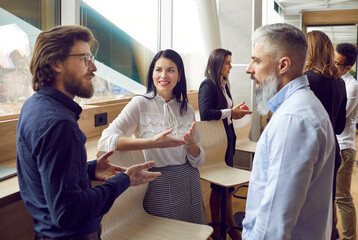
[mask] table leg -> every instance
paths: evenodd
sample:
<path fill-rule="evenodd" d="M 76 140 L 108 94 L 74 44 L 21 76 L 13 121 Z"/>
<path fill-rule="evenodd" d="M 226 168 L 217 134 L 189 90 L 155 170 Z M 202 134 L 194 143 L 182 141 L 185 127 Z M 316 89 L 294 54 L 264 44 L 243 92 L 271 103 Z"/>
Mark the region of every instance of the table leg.
<path fill-rule="evenodd" d="M 226 239 L 227 227 L 227 202 L 228 188 L 222 187 L 221 188 L 221 217 L 220 234 L 220 238 L 221 240 L 225 240 Z"/>

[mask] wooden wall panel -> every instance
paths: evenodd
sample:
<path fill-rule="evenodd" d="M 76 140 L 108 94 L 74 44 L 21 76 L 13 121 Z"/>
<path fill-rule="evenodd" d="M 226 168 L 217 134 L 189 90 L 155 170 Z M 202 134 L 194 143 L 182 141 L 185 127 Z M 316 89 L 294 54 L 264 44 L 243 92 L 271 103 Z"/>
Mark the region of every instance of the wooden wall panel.
<path fill-rule="evenodd" d="M 315 25 L 330 25 L 349 24 L 353 24 L 358 23 L 358 9 L 354 9 L 352 10 L 348 10 L 326 11 L 321 11 L 303 12 L 303 24 L 304 26 Z"/>
<path fill-rule="evenodd" d="M 194 109 L 194 111 L 198 110 L 199 109 L 198 102 L 198 91 L 188 91 L 187 96 L 188 96 L 188 100 L 190 104 Z"/>
<path fill-rule="evenodd" d="M 6 166 L 7 165 L 11 167 L 15 167 L 16 163 L 16 141 L 17 119 L 14 120 L 0 121 L 0 146 L 1 150 L 0 159 L 0 164 L 2 164 L 2 162 L 7 162 Z"/>
<path fill-rule="evenodd" d="M 33 221 L 32 217 L 27 210 L 22 200 L 19 200 L 10 204 L 9 204 L 4 207 L 0 208 L 0 239 L 5 240 L 33 240 L 34 238 Z"/>
<path fill-rule="evenodd" d="M 131 99 L 122 99 L 120 100 L 97 103 L 95 103 L 99 105 L 89 105 L 83 106 L 83 110 L 81 114 L 78 122 L 81 129 L 85 134 L 89 138 L 99 138 L 103 130 L 116 118 L 126 105 Z M 0 164 L 7 166 L 16 167 L 16 131 L 17 127 L 18 115 L 12 115 L 16 119 L 0 121 L 0 147 L 1 151 L 0 158 Z M 189 103 L 193 106 L 194 110 L 198 110 L 198 91 L 188 91 L 188 95 Z M 95 115 L 97 114 L 104 113 L 107 112 L 107 124 L 99 127 L 95 127 Z M 7 117 L 2 119 L 8 119 Z"/>
<path fill-rule="evenodd" d="M 85 134 L 88 138 L 99 137 L 104 129 L 107 128 L 110 123 L 116 118 L 126 105 L 129 101 L 128 99 L 126 102 L 124 102 L 102 106 L 88 106 L 84 108 L 80 116 L 80 118 L 78 122 L 81 129 Z M 96 114 L 100 114 L 103 113 L 107 113 L 107 124 L 102 126 L 96 127 L 95 126 L 95 116 Z"/>

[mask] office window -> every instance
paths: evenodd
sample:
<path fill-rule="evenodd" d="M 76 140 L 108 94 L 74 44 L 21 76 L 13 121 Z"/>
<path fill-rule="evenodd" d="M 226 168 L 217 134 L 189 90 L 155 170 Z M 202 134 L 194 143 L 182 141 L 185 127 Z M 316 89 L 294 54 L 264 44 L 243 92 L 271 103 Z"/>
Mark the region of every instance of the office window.
<path fill-rule="evenodd" d="M 140 0 L 83 0 L 81 3 L 81 12 L 80 14 L 81 24 L 91 29 L 99 43 L 99 49 L 96 58 L 96 65 L 98 69 L 96 76 L 93 82 L 95 93 L 91 99 L 81 100 L 87 103 L 121 98 L 135 94 L 145 93 L 146 77 L 150 62 L 157 52 L 158 26 L 158 0 L 148 0 L 144 1 Z"/>
<path fill-rule="evenodd" d="M 188 90 L 198 89 L 201 82 L 204 78 L 204 73 L 206 65 L 206 60 L 203 53 L 203 41 L 199 21 L 196 1 L 190 0 L 173 0 L 173 49 L 179 53 L 183 59 L 186 74 Z"/>
<path fill-rule="evenodd" d="M 14 114 L 19 113 L 23 102 L 34 93 L 31 86 L 31 75 L 29 71 L 29 63 L 35 41 L 41 30 L 46 30 L 54 26 L 59 23 L 58 12 L 58 1 L 54 0 L 22 0 L 12 1 L 0 0 L 0 91 L 0 115 Z"/>

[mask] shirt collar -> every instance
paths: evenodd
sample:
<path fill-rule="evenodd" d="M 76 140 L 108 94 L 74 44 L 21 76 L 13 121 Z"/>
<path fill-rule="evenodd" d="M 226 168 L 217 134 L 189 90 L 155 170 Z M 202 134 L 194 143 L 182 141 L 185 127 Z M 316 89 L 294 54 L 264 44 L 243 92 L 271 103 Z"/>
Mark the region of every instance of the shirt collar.
<path fill-rule="evenodd" d="M 341 77 L 344 81 L 345 78 L 349 78 L 351 75 L 348 71 L 343 75 Z"/>
<path fill-rule="evenodd" d="M 158 94 L 155 95 L 157 96 L 153 97 L 158 100 L 158 101 L 163 103 L 164 104 L 168 104 L 176 101 L 175 97 L 169 101 L 167 103 L 166 101 L 163 97 Z"/>
<path fill-rule="evenodd" d="M 309 84 L 308 79 L 306 75 L 303 75 L 291 81 L 287 84 L 275 95 L 268 102 L 268 106 L 271 112 L 275 112 L 279 106 L 295 92 L 300 89 L 306 87 L 308 87 Z"/>
<path fill-rule="evenodd" d="M 221 85 L 224 89 L 227 84 L 227 80 L 224 78 L 222 83 L 221 84 Z"/>
<path fill-rule="evenodd" d="M 82 109 L 73 99 L 72 99 L 62 92 L 58 90 L 55 88 L 48 86 L 43 86 L 45 87 L 41 87 L 41 89 L 37 92 L 40 94 L 46 95 L 55 99 L 71 111 L 76 115 L 77 121 L 79 118 L 80 113 L 81 115 Z"/>

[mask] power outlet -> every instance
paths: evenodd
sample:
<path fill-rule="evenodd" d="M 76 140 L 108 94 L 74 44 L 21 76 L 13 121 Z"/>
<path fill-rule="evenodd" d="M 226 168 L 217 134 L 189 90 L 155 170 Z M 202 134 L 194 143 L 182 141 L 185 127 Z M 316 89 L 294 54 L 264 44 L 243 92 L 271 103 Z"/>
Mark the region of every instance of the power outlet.
<path fill-rule="evenodd" d="M 96 114 L 95 117 L 95 127 L 102 126 L 107 124 L 107 113 L 102 113 L 100 114 Z"/>

